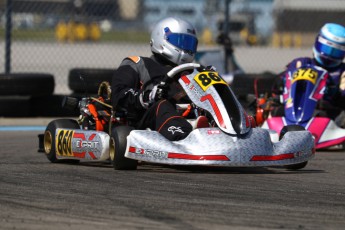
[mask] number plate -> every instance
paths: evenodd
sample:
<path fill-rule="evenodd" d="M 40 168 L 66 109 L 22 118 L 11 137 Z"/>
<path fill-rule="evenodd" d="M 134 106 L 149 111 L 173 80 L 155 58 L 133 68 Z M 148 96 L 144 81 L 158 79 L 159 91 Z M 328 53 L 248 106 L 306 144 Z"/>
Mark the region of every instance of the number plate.
<path fill-rule="evenodd" d="M 204 91 L 206 91 L 209 86 L 216 84 L 227 84 L 218 74 L 217 72 L 207 71 L 205 71 L 198 74 L 193 78 L 202 89 Z"/>
<path fill-rule="evenodd" d="M 73 130 L 59 130 L 56 136 L 56 142 L 55 140 L 56 146 L 55 145 L 56 153 L 56 154 L 60 156 L 73 156 L 72 147 L 72 139 L 74 132 Z"/>
<path fill-rule="evenodd" d="M 298 80 L 307 80 L 313 83 L 314 85 L 316 82 L 316 80 L 318 76 L 318 72 L 310 68 L 307 68 L 303 69 L 299 69 L 293 73 L 292 78 L 292 83 Z"/>

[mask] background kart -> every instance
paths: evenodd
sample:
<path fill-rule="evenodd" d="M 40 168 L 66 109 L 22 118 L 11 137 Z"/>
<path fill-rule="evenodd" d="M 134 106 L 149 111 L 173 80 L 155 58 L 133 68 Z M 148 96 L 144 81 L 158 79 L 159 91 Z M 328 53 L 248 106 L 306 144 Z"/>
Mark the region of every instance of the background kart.
<path fill-rule="evenodd" d="M 332 148 L 339 147 L 344 148 L 345 138 L 345 129 L 340 127 L 331 119 L 327 117 L 321 117 L 320 112 L 316 108 L 319 101 L 323 97 L 328 76 L 328 72 L 320 67 L 312 65 L 307 65 L 295 69 L 291 69 L 286 72 L 283 98 L 284 106 L 284 116 L 270 116 L 263 123 L 262 128 L 274 130 L 278 133 L 284 126 L 294 124 L 302 126 L 306 129 L 311 132 L 314 137 L 316 148 L 319 149 L 334 147 Z"/>
<path fill-rule="evenodd" d="M 106 103 L 110 97 L 107 85 L 100 86 L 99 98 L 84 98 L 78 103 L 82 115 L 78 121 L 62 119 L 53 121 L 48 125 L 44 134 L 40 135 L 40 149 L 45 152 L 50 162 L 58 162 L 62 160 L 103 161 L 110 159 L 115 169 L 136 169 L 138 161 L 174 165 L 204 165 L 237 167 L 250 166 L 283 166 L 289 169 L 299 169 L 305 167 L 307 163 L 314 155 L 314 140 L 310 133 L 302 127 L 293 125 L 284 127 L 284 131 L 280 133 L 279 140 L 273 140 L 269 130 L 256 127 L 253 118 L 247 115 L 227 83 L 222 79 L 216 71 L 206 69 L 198 64 L 191 63 L 178 66 L 169 72 L 166 80 L 160 84 L 168 84 L 175 76 L 190 99 L 190 105 L 195 115 L 194 119 L 201 115 L 207 116 L 211 127 L 194 129 L 184 140 L 176 141 L 170 141 L 164 138 L 160 133 L 150 130 L 134 130 L 124 111 L 117 111 Z M 69 99 L 65 101 L 68 107 L 75 107 L 77 100 Z"/>

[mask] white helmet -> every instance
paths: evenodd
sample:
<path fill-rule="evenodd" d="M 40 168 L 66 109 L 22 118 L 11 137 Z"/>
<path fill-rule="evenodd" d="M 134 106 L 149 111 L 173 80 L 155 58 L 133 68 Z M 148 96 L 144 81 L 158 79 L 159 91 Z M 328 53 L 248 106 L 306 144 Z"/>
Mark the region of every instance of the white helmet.
<path fill-rule="evenodd" d="M 188 22 L 179 18 L 169 17 L 158 22 L 155 26 L 151 34 L 151 38 L 150 43 L 152 52 L 160 55 L 174 64 L 179 65 L 185 63 L 189 63 L 193 61 L 197 49 L 198 41 L 196 34 L 195 28 Z"/>

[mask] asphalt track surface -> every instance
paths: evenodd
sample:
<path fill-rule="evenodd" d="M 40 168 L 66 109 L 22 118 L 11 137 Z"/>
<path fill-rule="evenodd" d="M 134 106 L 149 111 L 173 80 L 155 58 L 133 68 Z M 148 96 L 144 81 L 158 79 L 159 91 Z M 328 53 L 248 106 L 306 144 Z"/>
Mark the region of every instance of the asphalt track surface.
<path fill-rule="evenodd" d="M 303 170 L 293 171 L 277 168 L 221 168 L 199 167 L 181 167 L 141 164 L 136 171 L 115 171 L 110 164 L 53 164 L 48 161 L 43 153 L 38 153 L 38 135 L 42 127 L 22 129 L 13 128 L 0 130 L 0 229 L 44 229 L 48 230 L 59 229 L 160 229 L 189 229 L 193 230 L 210 229 L 330 229 L 345 229 L 345 151 L 337 151 L 317 152 L 315 156 Z"/>
<path fill-rule="evenodd" d="M 238 229 L 242 230 L 255 229 L 344 229 L 345 223 L 345 151 L 317 152 L 315 158 L 311 160 L 305 169 L 298 171 L 291 171 L 275 168 L 220 168 L 198 167 L 180 167 L 140 164 L 137 171 L 115 171 L 110 164 L 51 164 L 43 154 L 37 152 L 38 143 L 37 134 L 41 133 L 45 120 L 37 121 L 33 124 L 16 119 L 12 120 L 10 129 L 0 118 L 0 229 L 50 230 L 59 229 L 151 229 L 188 229 L 192 230 L 211 229 Z M 109 44 L 94 46 L 87 44 L 42 44 L 16 42 L 13 46 L 13 72 L 45 72 L 54 74 L 56 82 L 55 93 L 68 93 L 67 78 L 69 69 L 83 66 L 99 68 L 115 68 L 125 56 L 136 55 L 150 55 L 146 45 L 128 46 L 124 52 L 123 44 Z M 310 49 L 268 49 L 264 47 L 236 47 L 236 58 L 241 67 L 249 73 L 267 71 L 280 72 L 289 61 L 298 56 L 310 56 Z M 0 49 L 0 62 L 4 56 L 4 51 Z M 31 64 L 27 64 L 29 54 Z"/>

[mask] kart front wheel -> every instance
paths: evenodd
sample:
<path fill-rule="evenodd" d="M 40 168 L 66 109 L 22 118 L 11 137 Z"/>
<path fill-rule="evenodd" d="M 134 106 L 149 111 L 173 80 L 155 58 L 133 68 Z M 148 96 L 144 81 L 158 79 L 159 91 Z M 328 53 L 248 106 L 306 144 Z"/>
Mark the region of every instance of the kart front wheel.
<path fill-rule="evenodd" d="M 287 132 L 294 131 L 305 131 L 305 128 L 303 126 L 297 125 L 286 125 L 288 126 L 284 126 L 281 131 L 279 136 L 279 140 L 281 140 Z M 297 163 L 297 164 L 286 165 L 283 167 L 289 170 L 298 170 L 303 168 L 307 166 L 308 161 L 304 161 L 306 162 Z"/>
<path fill-rule="evenodd" d="M 70 119 L 57 119 L 59 120 L 54 120 L 49 123 L 45 131 L 44 136 L 44 141 L 43 143 L 44 147 L 44 151 L 49 161 L 53 163 L 57 163 L 58 161 L 57 157 L 56 156 L 56 149 L 55 140 L 56 130 L 57 128 L 76 129 L 80 129 L 80 127 L 76 120 Z"/>
<path fill-rule="evenodd" d="M 129 159 L 131 158 L 126 158 L 125 155 L 127 144 L 127 137 L 129 134 L 134 128 L 129 126 L 119 126 L 112 128 L 112 129 L 110 141 L 110 158 L 113 166 L 115 170 L 136 170 L 137 166 L 137 160 Z"/>

